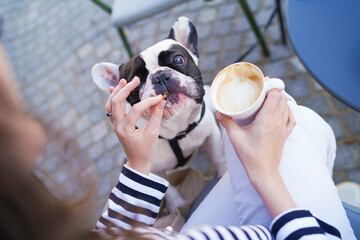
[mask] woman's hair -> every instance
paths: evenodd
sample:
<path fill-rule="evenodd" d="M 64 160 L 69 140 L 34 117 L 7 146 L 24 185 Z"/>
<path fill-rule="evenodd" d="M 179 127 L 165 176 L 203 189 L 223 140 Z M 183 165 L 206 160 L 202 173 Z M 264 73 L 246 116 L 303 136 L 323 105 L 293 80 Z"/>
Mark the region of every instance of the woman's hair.
<path fill-rule="evenodd" d="M 37 157 L 43 145 L 45 133 L 40 124 L 28 117 L 24 112 L 20 103 L 20 99 L 15 87 L 15 79 L 10 65 L 0 42 L 0 239 L 32 239 L 41 240 L 50 239 L 54 240 L 93 239 L 102 239 L 102 233 L 90 232 L 86 223 L 88 214 L 84 214 L 84 211 L 79 211 L 79 204 L 68 204 L 61 201 L 54 197 L 42 183 L 32 172 Z M 133 230 L 117 229 L 111 237 L 107 236 L 107 239 L 146 239 L 139 233 Z M 79 203 L 89 203 L 83 199 Z M 91 194 L 89 193 L 84 198 L 89 198 Z M 108 231 L 104 229 L 103 233 Z"/>

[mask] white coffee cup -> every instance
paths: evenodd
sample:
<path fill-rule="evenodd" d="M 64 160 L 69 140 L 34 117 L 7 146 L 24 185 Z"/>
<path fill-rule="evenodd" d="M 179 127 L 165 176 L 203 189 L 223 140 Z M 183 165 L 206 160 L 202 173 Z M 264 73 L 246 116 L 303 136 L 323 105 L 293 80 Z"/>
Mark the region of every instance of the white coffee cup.
<path fill-rule="evenodd" d="M 282 91 L 285 87 L 284 83 L 281 79 L 273 78 L 266 81 L 262 72 L 258 67 L 253 64 L 245 62 L 239 62 L 228 66 L 219 72 L 215 78 L 211 86 L 211 100 L 215 108 L 220 112 L 230 117 L 232 117 L 239 126 L 245 126 L 251 123 L 255 118 L 257 113 L 260 109 L 265 99 L 266 93 L 270 90 L 276 88 Z"/>

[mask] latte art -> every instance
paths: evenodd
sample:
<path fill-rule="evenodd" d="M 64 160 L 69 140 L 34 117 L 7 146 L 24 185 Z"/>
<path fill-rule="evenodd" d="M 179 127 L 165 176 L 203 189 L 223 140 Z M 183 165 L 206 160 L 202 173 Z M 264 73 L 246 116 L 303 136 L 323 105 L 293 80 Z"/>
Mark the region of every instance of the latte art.
<path fill-rule="evenodd" d="M 224 71 L 219 74 L 216 79 L 217 85 L 216 98 L 219 109 L 220 107 L 224 112 L 235 113 L 240 112 L 244 110 L 253 105 L 260 95 L 263 87 L 261 77 L 258 73 L 253 71 L 252 67 L 245 64 L 241 66 L 230 66 Z"/>

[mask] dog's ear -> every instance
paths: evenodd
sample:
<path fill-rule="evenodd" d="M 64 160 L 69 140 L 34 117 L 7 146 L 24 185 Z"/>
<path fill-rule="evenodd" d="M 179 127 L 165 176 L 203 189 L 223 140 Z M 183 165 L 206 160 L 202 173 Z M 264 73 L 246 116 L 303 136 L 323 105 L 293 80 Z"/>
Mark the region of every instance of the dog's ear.
<path fill-rule="evenodd" d="M 109 91 L 109 87 L 116 87 L 118 84 L 120 80 L 119 66 L 111 63 L 102 62 L 104 63 L 99 63 L 94 65 L 92 68 L 92 76 L 93 80 L 97 86 L 101 89 L 105 91 Z"/>
<path fill-rule="evenodd" d="M 168 38 L 174 39 L 176 41 L 180 43 L 193 53 L 195 56 L 199 57 L 198 50 L 198 38 L 196 29 L 194 25 L 188 18 L 184 17 L 179 17 L 175 22 L 171 30 L 170 31 Z"/>

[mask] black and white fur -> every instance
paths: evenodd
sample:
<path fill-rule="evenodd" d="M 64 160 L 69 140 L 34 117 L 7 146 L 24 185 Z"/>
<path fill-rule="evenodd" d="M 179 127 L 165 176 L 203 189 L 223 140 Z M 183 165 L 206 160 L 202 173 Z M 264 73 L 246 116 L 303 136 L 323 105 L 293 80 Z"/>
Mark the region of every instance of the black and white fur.
<path fill-rule="evenodd" d="M 165 139 L 159 139 L 154 159 L 150 170 L 163 176 L 164 171 L 174 168 L 177 164 L 177 159 L 167 140 L 175 137 L 178 133 L 187 129 L 190 124 L 199 120 L 205 92 L 201 74 L 197 64 L 199 56 L 197 46 L 198 41 L 196 29 L 190 20 L 185 17 L 180 17 L 173 25 L 168 38 L 148 48 L 132 58 L 127 62 L 119 66 L 111 63 L 100 63 L 93 66 L 92 73 L 93 79 L 97 86 L 107 92 L 110 86 L 116 86 L 123 77 L 129 82 L 137 75 L 140 79 L 140 85 L 132 91 L 127 100 L 129 107 L 146 98 L 168 92 L 166 104 L 159 134 Z M 190 156 L 196 149 L 202 145 L 216 166 L 220 177 L 226 170 L 226 164 L 222 148 L 220 132 L 217 126 L 212 112 L 207 108 L 205 114 L 197 127 L 178 142 L 184 156 Z M 170 186 L 167 192 L 166 198 L 171 211 L 184 201 L 176 190 Z M 138 127 L 146 126 L 150 116 L 150 110 L 143 114 L 137 124 Z M 141 145 L 138 150 L 141 151 Z"/>

